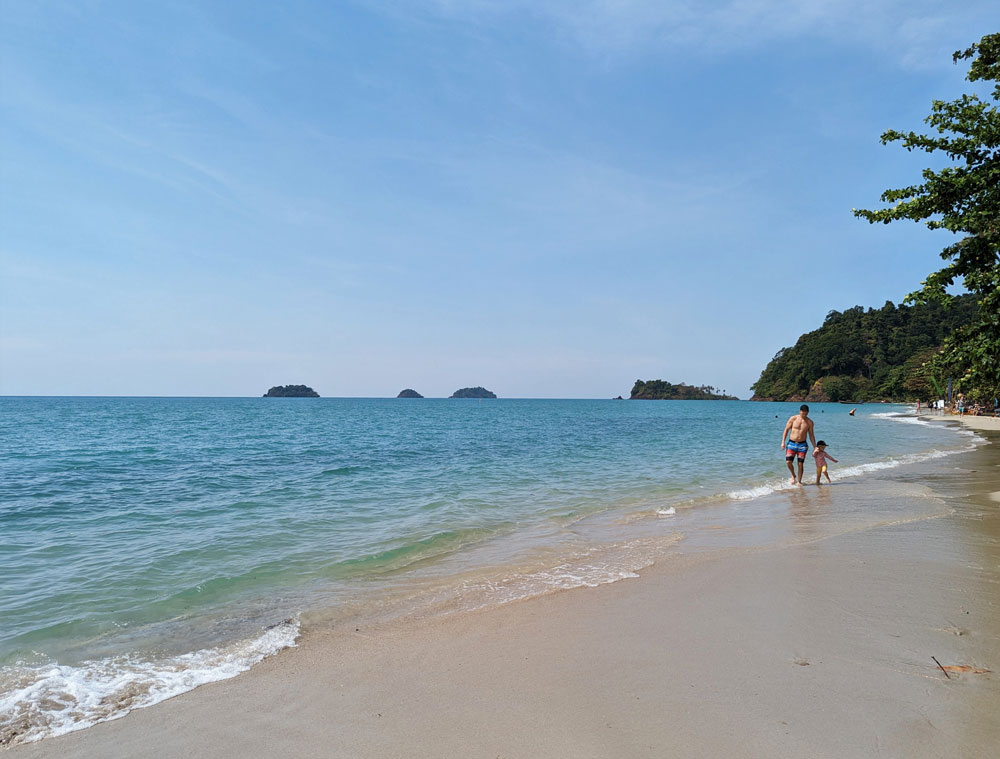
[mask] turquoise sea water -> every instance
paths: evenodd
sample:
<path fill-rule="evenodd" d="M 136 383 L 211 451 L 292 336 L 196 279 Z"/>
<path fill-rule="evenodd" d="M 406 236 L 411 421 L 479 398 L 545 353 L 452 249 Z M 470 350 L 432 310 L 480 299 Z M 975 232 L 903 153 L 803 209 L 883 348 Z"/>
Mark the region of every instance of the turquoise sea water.
<path fill-rule="evenodd" d="M 294 641 L 301 612 L 320 607 L 363 615 L 367 603 L 434 584 L 460 598 L 469 571 L 494 578 L 476 602 L 521 597 L 559 587 L 614 581 L 649 563 L 650 536 L 662 532 L 661 552 L 677 538 L 667 518 L 646 529 L 643 542 L 619 542 L 599 559 L 585 541 L 598 539 L 572 526 L 600 514 L 608 540 L 634 515 L 654 515 L 753 499 L 783 487 L 787 476 L 779 443 L 784 422 L 798 404 L 730 402 L 644 402 L 529 400 L 2 398 L 0 402 L 0 741 L 29 740 L 110 718 L 214 679 L 231 676 Z M 842 404 L 815 404 L 811 414 L 837 463 L 832 475 L 839 480 L 968 448 L 970 438 L 949 428 L 914 422 L 901 406 L 861 406 L 853 418 Z"/>

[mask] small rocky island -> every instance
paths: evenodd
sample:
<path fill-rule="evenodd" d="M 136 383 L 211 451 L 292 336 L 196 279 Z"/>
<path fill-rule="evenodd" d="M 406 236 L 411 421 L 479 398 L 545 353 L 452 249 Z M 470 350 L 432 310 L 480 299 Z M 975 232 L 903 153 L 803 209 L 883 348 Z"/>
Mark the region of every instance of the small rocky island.
<path fill-rule="evenodd" d="M 682 383 L 676 385 L 659 379 L 648 381 L 636 380 L 629 399 L 654 400 L 740 400 L 734 396 L 726 395 L 724 391 L 719 392 L 717 388 L 710 386 L 692 386 Z"/>
<path fill-rule="evenodd" d="M 397 396 L 397 398 L 411 398 L 420 399 L 425 397 L 412 389 L 408 388 L 401 391 Z"/>
<path fill-rule="evenodd" d="M 480 386 L 474 387 L 462 388 L 454 392 L 449 398 L 497 399 L 496 394 Z"/>
<path fill-rule="evenodd" d="M 310 387 L 303 385 L 286 385 L 284 386 L 277 386 L 271 387 L 263 397 L 301 398 L 305 397 L 314 398 L 320 397 L 318 393 Z"/>

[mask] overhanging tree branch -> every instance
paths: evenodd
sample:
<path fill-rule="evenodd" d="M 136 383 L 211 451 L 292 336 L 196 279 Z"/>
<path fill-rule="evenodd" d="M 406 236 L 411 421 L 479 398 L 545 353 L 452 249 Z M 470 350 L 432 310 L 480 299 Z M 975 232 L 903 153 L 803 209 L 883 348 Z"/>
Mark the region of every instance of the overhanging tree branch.
<path fill-rule="evenodd" d="M 937 136 L 889 130 L 881 135 L 881 144 L 898 143 L 907 151 L 940 152 L 955 164 L 939 170 L 925 169 L 922 174 L 923 183 L 885 191 L 880 199 L 891 206 L 876 210 L 854 209 L 854 215 L 871 223 L 888 224 L 901 219 L 924 223 L 931 230 L 943 229 L 963 237 L 942 249 L 941 256 L 948 264 L 926 277 L 921 289 L 907 296 L 908 302 L 948 301 L 947 288 L 960 281 L 966 289 L 979 295 L 979 307 L 975 323 L 957 330 L 945 341 L 944 350 L 931 361 L 932 367 L 956 377 L 960 388 L 972 396 L 993 397 L 1000 391 L 1000 109 L 1000 34 L 991 34 L 953 56 L 953 61 L 971 60 L 967 81 L 994 82 L 992 94 L 985 100 L 974 94 L 964 94 L 952 101 L 932 101 L 931 113 L 925 120 Z"/>

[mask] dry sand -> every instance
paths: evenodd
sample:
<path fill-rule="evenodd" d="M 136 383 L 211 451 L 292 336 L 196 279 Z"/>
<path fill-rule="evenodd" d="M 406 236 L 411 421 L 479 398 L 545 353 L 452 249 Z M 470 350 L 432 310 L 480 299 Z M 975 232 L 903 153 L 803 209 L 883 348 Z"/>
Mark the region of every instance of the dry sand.
<path fill-rule="evenodd" d="M 967 426 L 973 429 L 981 430 L 1000 431 L 1000 417 L 970 416 L 962 416 L 957 418 Z"/>
<path fill-rule="evenodd" d="M 922 420 L 929 421 L 945 421 L 960 422 L 972 429 L 1000 432 L 1000 417 L 974 416 L 951 414 L 938 414 L 931 412 L 924 412 L 919 415 Z"/>
<path fill-rule="evenodd" d="M 372 629 L 312 631 L 298 647 L 262 663 L 248 673 L 77 733 L 12 748 L 12 757 L 377 757 L 583 759 L 617 757 L 964 757 L 997 757 L 1000 734 L 1000 511 L 987 495 L 1000 489 L 997 444 L 963 456 L 937 473 L 935 486 L 950 488 L 945 516 L 852 532 L 786 546 L 679 556 L 644 571 L 640 579 L 551 595 L 490 610 Z M 942 672 L 931 657 L 947 667 L 968 666 L 994 672 Z"/>

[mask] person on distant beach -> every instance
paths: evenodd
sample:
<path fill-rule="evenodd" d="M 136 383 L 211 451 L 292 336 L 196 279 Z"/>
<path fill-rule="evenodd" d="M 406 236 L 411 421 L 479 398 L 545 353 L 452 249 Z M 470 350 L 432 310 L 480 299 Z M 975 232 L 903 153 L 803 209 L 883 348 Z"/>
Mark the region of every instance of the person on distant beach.
<path fill-rule="evenodd" d="M 816 484 L 821 485 L 821 475 L 825 475 L 828 482 L 831 482 L 826 461 L 829 460 L 838 463 L 837 460 L 825 451 L 826 445 L 825 441 L 820 440 L 815 443 L 815 449 L 813 454 L 817 468 L 816 479 Z"/>
<path fill-rule="evenodd" d="M 786 423 L 781 440 L 781 447 L 785 452 L 786 463 L 791 474 L 791 484 L 801 484 L 802 480 L 805 456 L 808 450 L 807 437 L 815 447 L 814 426 L 813 421 L 808 418 L 809 409 L 808 405 L 802 404 L 799 414 L 790 417 Z M 797 476 L 794 465 L 797 458 L 798 469 Z M 788 442 L 786 447 L 786 437 Z"/>

